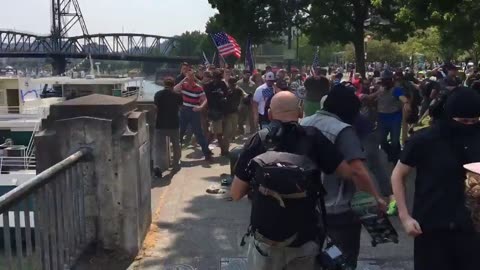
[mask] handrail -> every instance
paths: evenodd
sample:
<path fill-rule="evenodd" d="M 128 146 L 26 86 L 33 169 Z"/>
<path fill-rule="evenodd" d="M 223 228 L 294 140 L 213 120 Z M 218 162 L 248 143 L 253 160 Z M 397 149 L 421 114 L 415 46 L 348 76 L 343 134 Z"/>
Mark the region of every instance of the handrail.
<path fill-rule="evenodd" d="M 89 153 L 89 149 L 83 148 L 73 154 L 39 174 L 30 180 L 18 186 L 12 190 L 0 197 L 0 213 L 7 211 L 13 205 L 42 187 L 54 180 L 53 176 L 66 169 L 74 164 Z"/>
<path fill-rule="evenodd" d="M 31 157 L 33 153 L 34 143 L 35 134 L 38 132 L 40 125 L 41 121 L 40 121 L 35 124 L 34 129 L 33 131 L 27 147 L 26 154 L 27 157 Z M 27 161 L 27 166 L 29 162 L 30 161 Z"/>

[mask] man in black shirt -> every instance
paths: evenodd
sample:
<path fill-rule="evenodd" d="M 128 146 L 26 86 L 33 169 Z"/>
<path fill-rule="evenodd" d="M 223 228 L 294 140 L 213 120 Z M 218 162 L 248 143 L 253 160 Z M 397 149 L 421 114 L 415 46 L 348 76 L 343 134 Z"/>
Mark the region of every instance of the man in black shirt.
<path fill-rule="evenodd" d="M 223 126 L 223 141 L 221 147 L 221 155 L 224 156 L 228 155 L 231 141 L 234 139 L 238 124 L 239 112 L 240 103 L 245 95 L 243 90 L 237 86 L 237 79 L 232 77 L 228 81 L 228 89 L 226 93 L 226 101 L 225 105 L 223 118 L 222 122 Z"/>
<path fill-rule="evenodd" d="M 157 108 L 156 126 L 155 133 L 156 150 L 155 157 L 155 173 L 157 177 L 160 177 L 162 172 L 168 169 L 170 161 L 167 158 L 167 137 L 172 144 L 173 152 L 173 162 L 172 162 L 174 170 L 180 169 L 181 146 L 180 145 L 179 118 L 179 110 L 183 102 L 181 94 L 179 94 L 173 91 L 174 83 L 174 79 L 170 77 L 164 78 L 164 85 L 165 89 L 157 92 L 154 97 L 154 102 Z"/>
<path fill-rule="evenodd" d="M 399 211 L 399 216 L 406 231 L 410 236 L 415 237 L 414 250 L 415 270 L 454 270 L 458 269 L 467 270 L 479 269 L 478 254 L 480 247 L 480 236 L 475 232 L 470 218 L 471 214 L 466 206 L 464 191 L 465 170 L 463 168 L 464 164 L 480 161 L 480 121 L 480 94 L 468 88 L 457 88 L 448 98 L 445 105 L 445 113 L 443 118 L 435 122 L 431 127 L 417 133 L 408 141 L 392 174 L 392 185 Z M 415 191 L 412 217 L 408 212 L 405 200 L 405 182 L 408 175 L 416 167 Z"/>
<path fill-rule="evenodd" d="M 227 100 L 228 88 L 227 84 L 223 80 L 223 74 L 222 70 L 218 69 L 213 73 L 213 81 L 209 83 L 204 86 L 204 90 L 208 101 L 208 117 L 212 122 L 212 129 L 214 134 L 217 138 L 218 142 L 221 147 L 222 155 L 226 154 L 225 151 L 228 152 L 228 150 L 224 148 L 225 144 L 224 139 L 224 121 L 225 111 L 227 104 Z"/>
<path fill-rule="evenodd" d="M 299 125 L 298 120 L 303 113 L 298 105 L 298 100 L 294 94 L 288 91 L 278 93 L 272 98 L 269 115 L 273 121 L 271 129 L 275 127 L 283 130 L 282 134 L 275 138 L 275 145 L 284 152 L 307 156 L 316 163 L 319 169 L 326 173 L 335 172 L 350 180 L 352 175 L 350 168 L 332 143 L 314 127 L 303 127 Z M 301 269 L 305 270 L 314 269 L 315 257 L 318 253 L 320 248 L 315 242 L 317 235 L 316 231 L 317 221 L 313 216 L 310 223 L 301 224 L 297 239 L 289 246 L 273 246 L 268 244 L 275 241 L 265 241 L 256 237 L 251 241 L 248 256 L 249 269 L 261 270 L 266 269 Z M 235 171 L 235 176 L 231 190 L 233 200 L 239 200 L 247 194 L 253 177 L 248 170 L 248 165 L 252 159 L 261 154 L 267 152 L 258 131 L 246 145 L 238 160 Z M 299 147 L 301 141 L 310 140 L 314 146 L 307 149 Z M 271 231 L 267 232 L 258 231 L 263 235 L 271 235 L 276 233 Z M 310 209 L 304 210 L 314 213 L 315 203 L 313 202 Z M 299 220 L 287 220 L 284 222 L 299 222 Z M 280 231 L 283 224 L 278 224 Z M 267 253 L 267 257 L 261 253 Z M 318 178 L 319 184 L 322 179 Z"/>
<path fill-rule="evenodd" d="M 306 79 L 304 86 L 306 90 L 306 95 L 305 99 L 304 108 L 305 116 L 313 115 L 316 111 L 320 110 L 320 102 L 323 96 L 325 96 L 328 92 L 330 87 L 330 83 L 326 77 L 322 73 L 324 72 L 319 68 L 315 68 L 315 75 Z"/>

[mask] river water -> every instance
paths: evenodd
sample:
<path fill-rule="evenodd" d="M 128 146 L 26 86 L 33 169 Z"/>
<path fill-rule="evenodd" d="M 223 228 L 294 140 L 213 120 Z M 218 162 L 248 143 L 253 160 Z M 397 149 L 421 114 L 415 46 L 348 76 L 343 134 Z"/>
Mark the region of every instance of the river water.
<path fill-rule="evenodd" d="M 155 93 L 160 90 L 163 90 L 163 87 L 156 84 L 152 81 L 146 80 L 144 80 L 143 89 L 144 92 L 142 100 L 147 101 L 153 101 Z"/>

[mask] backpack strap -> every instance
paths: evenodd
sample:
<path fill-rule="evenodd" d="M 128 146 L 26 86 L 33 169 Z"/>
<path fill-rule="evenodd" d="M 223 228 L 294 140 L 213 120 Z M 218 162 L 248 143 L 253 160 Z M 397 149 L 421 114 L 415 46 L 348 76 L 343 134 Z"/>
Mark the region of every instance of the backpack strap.
<path fill-rule="evenodd" d="M 283 200 L 284 199 L 302 199 L 307 197 L 307 192 L 302 192 L 287 194 L 281 194 L 277 192 L 260 185 L 258 191 L 265 196 L 270 196 L 276 199 L 279 203 L 281 207 L 285 208 L 285 204 Z"/>
<path fill-rule="evenodd" d="M 272 130 L 272 128 L 270 127 L 266 127 L 257 132 L 263 145 L 267 151 L 270 151 L 274 149 L 275 147 L 274 143 L 270 140 L 269 141 L 269 136 Z"/>

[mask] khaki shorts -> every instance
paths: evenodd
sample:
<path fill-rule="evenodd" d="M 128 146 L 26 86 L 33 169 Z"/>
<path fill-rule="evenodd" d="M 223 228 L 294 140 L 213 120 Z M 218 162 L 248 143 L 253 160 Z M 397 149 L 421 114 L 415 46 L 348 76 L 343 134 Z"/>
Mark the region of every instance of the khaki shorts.
<path fill-rule="evenodd" d="M 319 246 L 313 241 L 308 242 L 299 247 L 274 247 L 253 239 L 252 236 L 248 251 L 248 269 L 263 270 L 275 270 L 279 269 L 288 270 L 315 270 L 315 259 L 319 252 Z"/>
<path fill-rule="evenodd" d="M 215 134 L 223 134 L 223 130 L 224 124 L 223 125 L 224 120 L 223 119 L 219 119 L 221 120 L 212 121 L 212 132 Z"/>

